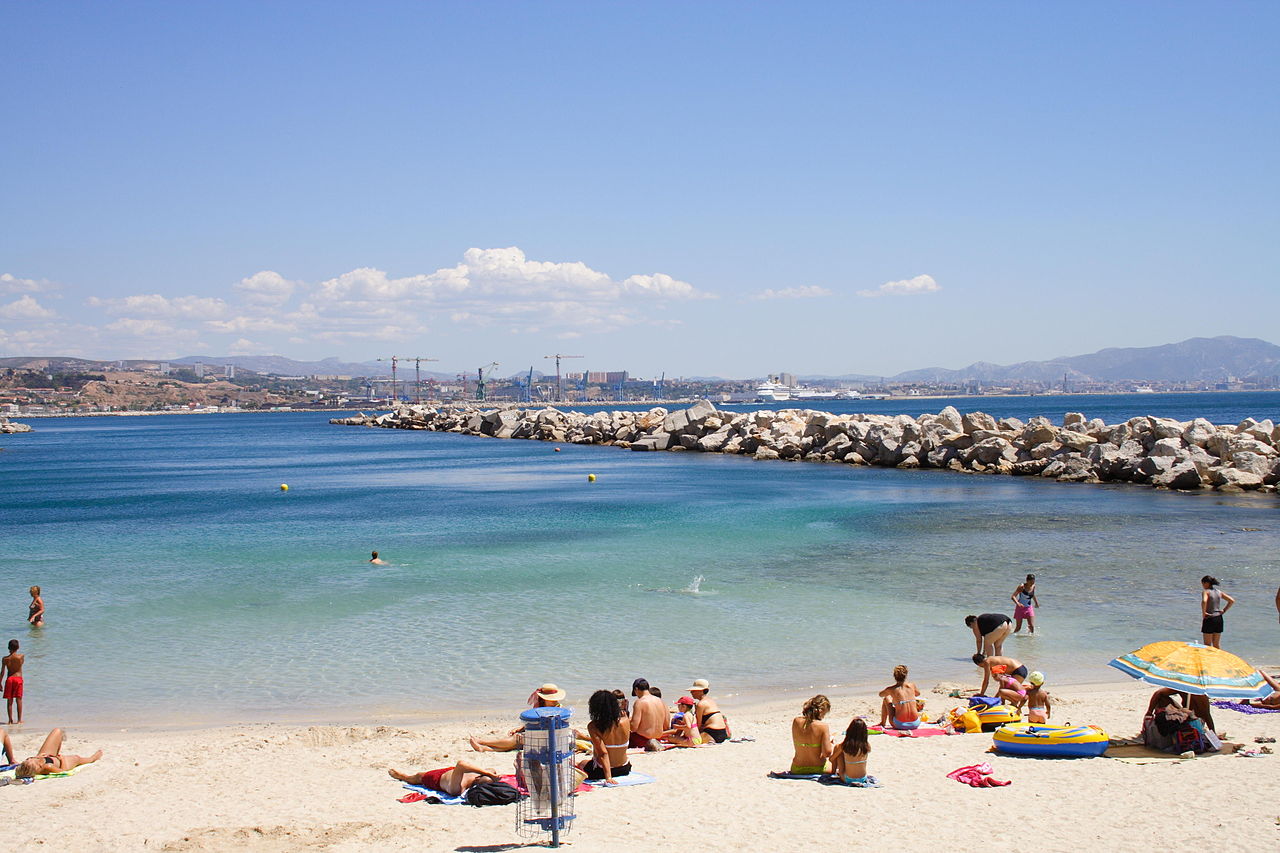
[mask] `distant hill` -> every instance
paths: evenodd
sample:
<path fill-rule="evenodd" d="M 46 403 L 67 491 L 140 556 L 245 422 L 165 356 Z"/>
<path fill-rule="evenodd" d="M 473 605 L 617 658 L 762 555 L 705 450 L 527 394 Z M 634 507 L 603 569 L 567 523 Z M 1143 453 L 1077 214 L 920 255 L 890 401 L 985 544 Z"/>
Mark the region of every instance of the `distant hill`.
<path fill-rule="evenodd" d="M 170 364 L 190 364 L 203 363 L 211 365 L 233 365 L 237 368 L 261 374 L 281 376 L 318 375 L 374 376 L 390 376 L 391 371 L 390 362 L 372 362 L 356 363 L 344 362 L 336 358 L 328 358 L 317 361 L 300 361 L 277 355 L 256 356 L 188 356 L 171 360 Z M 422 371 L 424 375 L 446 378 L 447 374 L 436 374 Z M 404 369 L 406 362 L 402 361 L 399 368 Z M 412 361 L 407 366 L 412 369 Z"/>
<path fill-rule="evenodd" d="M 1065 373 L 1072 379 L 1108 381 L 1223 381 L 1231 375 L 1240 379 L 1280 375 L 1280 346 L 1259 339 L 1220 336 L 1212 338 L 1193 338 L 1178 343 L 1142 348 L 1110 348 L 1089 354 L 1058 358 L 1046 361 L 1030 361 L 1007 365 L 978 362 L 959 369 L 929 368 L 904 372 L 889 378 L 898 382 L 955 382 L 976 381 L 996 383 L 1018 380 L 1048 382 L 1060 380 Z"/>

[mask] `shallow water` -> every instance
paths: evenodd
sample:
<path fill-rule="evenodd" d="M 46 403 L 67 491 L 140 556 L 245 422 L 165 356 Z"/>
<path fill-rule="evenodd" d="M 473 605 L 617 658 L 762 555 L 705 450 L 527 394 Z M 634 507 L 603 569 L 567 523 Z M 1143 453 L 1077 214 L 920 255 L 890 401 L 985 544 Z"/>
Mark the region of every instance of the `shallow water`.
<path fill-rule="evenodd" d="M 556 680 L 578 698 L 599 686 L 621 687 L 640 674 L 678 694 L 694 677 L 709 677 L 720 693 L 882 681 L 895 663 L 906 661 L 919 683 L 972 678 L 973 639 L 961 621 L 966 612 L 1012 611 L 1008 596 L 1027 570 L 1040 576 L 1041 635 L 1011 639 L 1005 649 L 1055 679 L 1106 680 L 1109 658 L 1156 639 L 1198 638 L 1198 578 L 1212 571 L 1241 602 L 1227 617 L 1226 647 L 1260 662 L 1276 656 L 1277 497 L 1185 495 L 1124 486 L 1067 485 L 1031 479 L 780 463 L 716 455 L 647 453 L 454 435 L 332 426 L 324 414 L 42 419 L 33 434 L 5 437 L 0 455 L 0 627 L 28 653 L 27 714 L 30 721 L 168 723 L 427 713 L 451 709 L 518 705 L 533 684 Z M 43 586 L 50 623 L 41 630 L 25 626 L 28 585 Z M 373 548 L 391 564 L 368 564 Z"/>

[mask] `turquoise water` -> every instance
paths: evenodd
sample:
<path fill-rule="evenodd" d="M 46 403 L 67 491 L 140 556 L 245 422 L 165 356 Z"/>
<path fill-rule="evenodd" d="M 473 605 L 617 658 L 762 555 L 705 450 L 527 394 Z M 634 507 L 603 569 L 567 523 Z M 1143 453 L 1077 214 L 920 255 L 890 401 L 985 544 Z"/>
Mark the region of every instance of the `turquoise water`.
<path fill-rule="evenodd" d="M 674 692 L 705 676 L 723 693 L 882 681 L 896 662 L 907 662 L 921 683 L 972 678 L 972 638 L 961 621 L 966 612 L 1011 611 L 1008 595 L 1026 571 L 1040 575 L 1042 634 L 1012 639 L 1005 649 L 1056 679 L 1106 680 L 1108 659 L 1152 640 L 1198 637 L 1198 577 L 1212 571 L 1241 602 L 1228 616 L 1225 646 L 1254 660 L 1273 661 L 1279 633 L 1273 599 L 1279 582 L 1277 497 L 1168 494 L 1137 487 L 1069 485 L 1030 479 L 756 461 L 716 455 L 648 453 L 441 434 L 331 426 L 323 413 L 39 420 L 33 434 L 3 437 L 0 459 L 0 632 L 19 638 L 28 654 L 28 718 L 61 723 L 161 723 L 409 715 L 518 704 L 533 684 L 555 680 L 577 696 L 642 675 Z M 31 630 L 24 622 L 31 583 L 43 586 L 50 624 Z M 391 565 L 366 563 L 375 548 Z"/>

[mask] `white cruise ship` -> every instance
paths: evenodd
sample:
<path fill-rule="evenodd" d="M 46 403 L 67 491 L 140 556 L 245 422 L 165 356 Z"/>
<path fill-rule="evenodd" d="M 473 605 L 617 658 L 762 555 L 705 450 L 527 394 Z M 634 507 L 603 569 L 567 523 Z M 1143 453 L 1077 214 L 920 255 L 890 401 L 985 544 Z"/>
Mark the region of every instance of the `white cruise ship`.
<path fill-rule="evenodd" d="M 796 386 L 784 385 L 771 379 L 760 384 L 756 389 L 756 399 L 761 402 L 790 402 L 856 399 L 860 396 L 858 392 L 850 390 L 824 390 L 802 385 Z"/>

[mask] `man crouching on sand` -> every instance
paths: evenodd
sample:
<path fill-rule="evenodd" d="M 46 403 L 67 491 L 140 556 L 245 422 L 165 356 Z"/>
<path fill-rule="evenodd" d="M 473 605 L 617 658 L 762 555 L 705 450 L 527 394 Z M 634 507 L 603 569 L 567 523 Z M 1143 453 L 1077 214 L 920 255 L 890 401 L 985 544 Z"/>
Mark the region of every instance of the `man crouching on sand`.
<path fill-rule="evenodd" d="M 636 699 L 631 714 L 631 723 L 630 746 L 634 748 L 642 748 L 648 751 L 660 751 L 665 748 L 659 740 L 669 727 L 669 718 L 665 704 L 650 693 L 650 686 L 645 678 L 637 678 L 633 683 L 632 694 Z"/>

